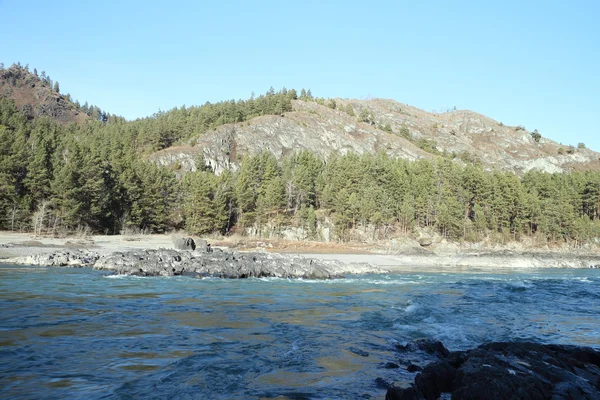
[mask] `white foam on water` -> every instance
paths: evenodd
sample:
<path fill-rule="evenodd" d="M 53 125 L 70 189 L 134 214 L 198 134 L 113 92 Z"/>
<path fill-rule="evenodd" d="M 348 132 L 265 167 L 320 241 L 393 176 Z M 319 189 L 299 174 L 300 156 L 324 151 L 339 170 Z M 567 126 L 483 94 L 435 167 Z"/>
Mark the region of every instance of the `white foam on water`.
<path fill-rule="evenodd" d="M 356 284 L 383 285 L 413 285 L 421 284 L 425 283 L 413 280 L 405 280 L 390 278 L 373 279 L 355 278 L 329 279 L 313 279 L 291 278 L 265 277 L 261 278 L 252 278 L 250 279 L 266 282 L 285 282 L 301 284 L 325 284 L 332 285 L 347 284 L 351 285 Z"/>
<path fill-rule="evenodd" d="M 417 331 L 421 331 L 414 325 L 398 323 L 394 323 L 392 326 L 393 329 L 403 332 Z"/>
<path fill-rule="evenodd" d="M 155 279 L 159 277 L 153 277 L 155 276 L 150 277 L 140 276 L 134 275 L 120 274 L 117 274 L 113 275 L 109 275 L 103 276 L 103 278 L 110 279 Z"/>
<path fill-rule="evenodd" d="M 374 285 L 416 285 L 423 284 L 423 282 L 412 280 L 402 280 L 398 279 L 392 280 L 370 279 L 343 279 L 344 283 L 350 283 L 348 284 L 358 283 L 362 283 Z"/>
<path fill-rule="evenodd" d="M 534 284 L 525 280 L 523 281 L 515 281 L 510 283 L 510 285 L 516 288 L 525 288 L 525 289 L 534 287 Z"/>
<path fill-rule="evenodd" d="M 419 309 L 422 308 L 417 304 L 411 304 L 404 308 L 406 313 L 413 313 Z"/>
<path fill-rule="evenodd" d="M 110 275 L 104 276 L 104 278 L 111 279 L 122 279 L 130 277 L 129 275 L 121 274 L 117 274 L 115 275 Z"/>
<path fill-rule="evenodd" d="M 396 309 L 400 309 L 409 314 L 415 313 L 417 311 L 422 308 L 420 304 L 416 303 L 412 300 L 408 300 L 405 307 L 399 307 Z M 395 308 L 397 307 L 393 307 L 391 308 Z"/>

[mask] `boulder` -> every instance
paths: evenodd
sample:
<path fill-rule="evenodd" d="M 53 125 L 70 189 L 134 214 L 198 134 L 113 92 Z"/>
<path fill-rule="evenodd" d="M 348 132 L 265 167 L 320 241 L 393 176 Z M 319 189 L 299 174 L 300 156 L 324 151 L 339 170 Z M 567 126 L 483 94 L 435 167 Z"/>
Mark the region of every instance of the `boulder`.
<path fill-rule="evenodd" d="M 413 353 L 424 352 L 430 355 L 434 355 L 438 358 L 442 358 L 447 357 L 450 353 L 448 349 L 444 346 L 442 342 L 436 340 L 428 339 L 419 339 L 410 342 L 405 345 L 398 344 L 397 343 L 395 347 L 400 351 L 405 353 L 408 352 Z"/>
<path fill-rule="evenodd" d="M 196 247 L 197 251 L 202 252 L 212 252 L 212 249 L 210 243 L 203 239 L 199 239 L 196 244 Z"/>
<path fill-rule="evenodd" d="M 433 238 L 428 236 L 425 236 L 418 239 L 418 242 L 420 246 L 425 247 L 431 246 L 433 243 Z"/>
<path fill-rule="evenodd" d="M 174 242 L 174 248 L 178 250 L 190 250 L 192 251 L 196 249 L 196 245 L 195 241 L 191 238 L 187 237 L 183 237 L 181 238 L 177 238 Z"/>
<path fill-rule="evenodd" d="M 410 387 L 402 388 L 392 387 L 387 390 L 386 399 L 438 399 L 444 394 L 450 394 L 453 399 L 551 399 L 600 399 L 600 351 L 587 347 L 563 345 L 547 345 L 528 342 L 502 342 L 485 344 L 472 350 L 446 353 L 438 347 L 412 345 L 403 349 L 408 350 L 415 349 L 429 353 L 432 349 L 439 359 L 429 364 L 415 377 L 414 382 Z"/>

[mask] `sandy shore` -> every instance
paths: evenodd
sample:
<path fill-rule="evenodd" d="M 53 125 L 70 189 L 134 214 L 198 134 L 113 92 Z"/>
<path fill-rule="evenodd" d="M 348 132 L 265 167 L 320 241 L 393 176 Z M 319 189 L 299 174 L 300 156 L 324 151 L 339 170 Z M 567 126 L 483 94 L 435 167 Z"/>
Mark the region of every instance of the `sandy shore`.
<path fill-rule="evenodd" d="M 50 253 L 59 249 L 83 249 L 95 251 L 102 255 L 110 254 L 116 251 L 140 249 L 159 248 L 173 248 L 173 240 L 171 236 L 167 235 L 146 235 L 124 236 L 116 235 L 110 236 L 100 235 L 96 235 L 83 238 L 72 237 L 62 238 L 40 237 L 33 237 L 31 234 L 7 232 L 0 232 L 0 258 L 8 258 L 25 256 L 35 254 Z"/>
<path fill-rule="evenodd" d="M 554 268 L 600 268 L 600 255 L 582 255 L 551 253 L 537 253 L 499 252 L 492 253 L 441 255 L 436 254 L 426 255 L 394 255 L 372 254 L 368 255 L 346 254 L 304 254 L 304 256 L 321 260 L 333 259 L 345 262 L 364 262 L 394 272 L 412 272 L 417 271 L 438 272 L 454 272 L 480 270 L 494 270 L 505 271 L 523 269 Z"/>
<path fill-rule="evenodd" d="M 393 272 L 412 271 L 462 271 L 477 269 L 499 269 L 503 270 L 529 268 L 588 268 L 600 265 L 600 254 L 596 253 L 533 251 L 512 251 L 508 250 L 494 251 L 461 251 L 438 253 L 421 249 L 408 248 L 403 250 L 395 250 L 393 254 L 386 254 L 379 250 L 363 245 L 322 244 L 316 243 L 309 245 L 298 241 L 296 246 L 288 241 L 281 247 L 269 245 L 250 248 L 241 242 L 213 241 L 214 245 L 234 248 L 292 254 L 320 260 L 336 260 L 348 263 L 367 263 Z M 104 236 L 98 235 L 81 238 L 74 237 L 62 238 L 53 238 L 47 237 L 35 238 L 28 234 L 7 232 L 0 232 L 0 259 L 19 257 L 36 254 L 49 253 L 62 249 L 92 250 L 104 256 L 117 251 L 141 249 L 173 248 L 173 235 Z"/>

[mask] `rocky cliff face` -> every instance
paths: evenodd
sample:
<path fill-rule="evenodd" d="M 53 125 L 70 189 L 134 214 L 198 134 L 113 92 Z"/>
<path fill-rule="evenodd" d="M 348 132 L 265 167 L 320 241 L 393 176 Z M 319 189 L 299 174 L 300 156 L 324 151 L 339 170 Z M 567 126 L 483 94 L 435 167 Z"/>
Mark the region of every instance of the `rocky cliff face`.
<path fill-rule="evenodd" d="M 196 166 L 191 164 L 201 156 L 205 164 L 213 169 L 217 174 L 228 168 L 236 168 L 240 157 L 246 154 L 255 154 L 265 150 L 269 151 L 279 158 L 295 151 L 309 150 L 325 159 L 332 154 L 344 154 L 352 152 L 360 154 L 382 151 L 411 160 L 419 158 L 430 158 L 434 156 L 422 150 L 406 139 L 395 135 L 391 135 L 370 124 L 360 122 L 345 112 L 331 109 L 312 102 L 294 101 L 294 111 L 277 116 L 271 115 L 258 117 L 244 123 L 223 125 L 197 139 L 192 146 L 178 148 L 177 154 L 173 155 L 173 149 L 166 149 L 153 155 L 151 160 L 164 165 L 170 165 L 169 159 L 177 158 L 181 160 L 181 165 L 188 171 L 194 171 Z"/>
<path fill-rule="evenodd" d="M 159 164 L 174 166 L 183 172 L 196 170 L 198 161 L 212 168 L 217 174 L 228 168 L 236 168 L 241 157 L 246 154 L 254 154 L 266 150 L 280 158 L 294 151 L 309 150 L 325 159 L 332 154 L 386 152 L 390 155 L 412 160 L 420 158 L 453 157 L 458 162 L 480 162 L 488 169 L 509 170 L 519 174 L 532 170 L 557 172 L 600 168 L 600 154 L 585 148 L 581 149 L 564 146 L 542 137 L 537 142 L 529 131 L 521 127 L 509 127 L 482 115 L 469 111 L 453 111 L 437 114 L 428 112 L 391 100 L 351 100 L 335 99 L 336 109 L 310 101 L 293 101 L 293 111 L 277 116 L 262 116 L 243 123 L 224 125 L 194 140 L 187 145 L 164 150 L 151 156 L 151 160 Z"/>

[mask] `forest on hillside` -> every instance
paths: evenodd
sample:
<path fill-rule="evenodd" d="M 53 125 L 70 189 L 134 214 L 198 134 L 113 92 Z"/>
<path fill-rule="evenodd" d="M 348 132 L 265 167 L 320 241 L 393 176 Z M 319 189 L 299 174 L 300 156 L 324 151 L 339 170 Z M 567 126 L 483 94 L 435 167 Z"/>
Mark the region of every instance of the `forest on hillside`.
<path fill-rule="evenodd" d="M 292 99 L 314 99 L 309 91 L 272 90 L 249 100 L 229 101 L 161 112 L 147 118 L 130 121 L 99 111 L 84 124 L 60 124 L 47 117 L 30 118 L 7 99 L 0 99 L 0 229 L 30 231 L 40 234 L 64 234 L 76 231 L 116 234 L 123 232 L 163 232 L 182 229 L 191 234 L 242 233 L 274 234 L 288 227 L 303 227 L 308 237 L 319 240 L 319 226 L 331 225 L 336 240 L 353 240 L 357 230 L 372 232 L 372 239 L 385 239 L 421 228 L 433 229 L 453 240 L 477 241 L 486 238 L 499 242 L 518 240 L 524 236 L 535 237 L 538 243 L 563 242 L 576 246 L 596 240 L 600 235 L 600 172 L 577 172 L 561 174 L 529 172 L 521 178 L 509 172 L 486 171 L 478 164 L 455 162 L 441 156 L 434 161 L 422 160 L 411 162 L 380 154 L 334 156 L 324 161 L 309 152 L 292 153 L 279 162 L 270 152 L 241 158 L 239 169 L 216 175 L 209 169 L 186 174 L 179 180 L 174 170 L 145 161 L 150 153 L 198 136 L 220 125 L 248 120 L 257 116 L 290 111 Z"/>

